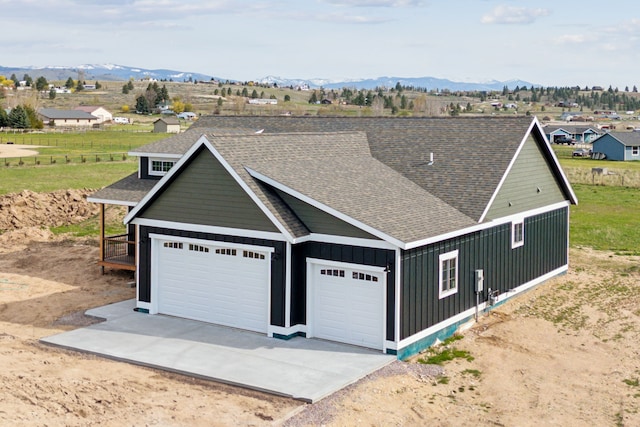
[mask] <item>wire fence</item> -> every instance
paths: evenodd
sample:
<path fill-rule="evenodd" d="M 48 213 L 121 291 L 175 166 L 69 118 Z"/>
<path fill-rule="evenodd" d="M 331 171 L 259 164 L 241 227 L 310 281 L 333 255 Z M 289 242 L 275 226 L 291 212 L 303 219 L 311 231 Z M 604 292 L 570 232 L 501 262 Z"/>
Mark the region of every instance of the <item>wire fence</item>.
<path fill-rule="evenodd" d="M 34 166 L 45 165 L 57 165 L 90 163 L 109 162 L 121 162 L 129 160 L 128 152 L 115 152 L 113 153 L 70 154 L 62 155 L 42 155 L 18 157 L 12 157 L 0 158 L 1 164 L 6 167 Z"/>
<path fill-rule="evenodd" d="M 566 167 L 564 169 L 570 182 L 577 184 L 583 184 L 607 186 L 616 186 L 640 188 L 640 170 L 611 170 L 607 168 L 591 168 L 591 169 Z"/>

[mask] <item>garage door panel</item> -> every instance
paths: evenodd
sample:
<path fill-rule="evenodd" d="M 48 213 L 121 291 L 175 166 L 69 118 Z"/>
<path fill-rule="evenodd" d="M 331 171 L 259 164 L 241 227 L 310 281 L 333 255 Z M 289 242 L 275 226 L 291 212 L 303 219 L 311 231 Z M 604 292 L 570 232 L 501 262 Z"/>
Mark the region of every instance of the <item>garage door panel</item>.
<path fill-rule="evenodd" d="M 167 243 L 160 241 L 156 247 L 159 253 L 157 270 L 158 284 L 158 312 L 229 326 L 243 328 L 266 333 L 268 320 L 268 304 L 269 268 L 267 253 L 251 252 L 256 258 L 244 258 L 242 249 L 221 247 L 208 242 L 182 244 L 182 248 L 177 247 L 180 243 Z"/>
<path fill-rule="evenodd" d="M 374 348 L 382 349 L 383 339 L 383 278 L 382 273 L 378 273 L 347 268 L 338 268 L 314 264 L 312 268 L 313 286 L 312 326 L 313 336 L 326 339 Z"/>

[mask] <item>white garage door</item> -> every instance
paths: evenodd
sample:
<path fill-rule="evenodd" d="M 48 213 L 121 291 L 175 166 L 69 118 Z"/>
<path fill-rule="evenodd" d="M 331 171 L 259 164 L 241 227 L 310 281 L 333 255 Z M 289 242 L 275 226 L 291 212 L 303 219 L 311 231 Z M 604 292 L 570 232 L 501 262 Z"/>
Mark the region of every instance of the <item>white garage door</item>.
<path fill-rule="evenodd" d="M 156 275 L 158 290 L 158 312 L 165 314 L 261 332 L 267 332 L 268 317 L 269 253 L 235 247 L 215 245 L 208 241 L 200 241 L 193 243 L 163 240 L 158 240 L 154 246 L 158 252 L 157 257 Z"/>
<path fill-rule="evenodd" d="M 383 348 L 384 318 L 383 285 L 384 273 L 355 268 L 347 268 L 318 264 L 308 264 L 312 270 L 312 282 L 310 288 L 311 296 L 309 309 L 310 319 L 308 319 L 312 337 L 325 339 L 367 347 L 379 349 Z"/>

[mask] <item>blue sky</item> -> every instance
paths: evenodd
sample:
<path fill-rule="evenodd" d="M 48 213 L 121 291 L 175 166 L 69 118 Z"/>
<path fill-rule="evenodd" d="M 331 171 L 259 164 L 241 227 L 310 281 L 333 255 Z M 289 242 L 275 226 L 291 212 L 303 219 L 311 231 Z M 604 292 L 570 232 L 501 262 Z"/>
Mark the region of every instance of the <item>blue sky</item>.
<path fill-rule="evenodd" d="M 615 4 L 601 1 L 489 0 L 0 0 L 0 32 L 3 40 L 0 61 L 1 66 L 115 64 L 152 69 L 161 68 L 200 73 L 229 79 L 250 80 L 272 75 L 287 78 L 358 79 L 384 76 L 405 77 L 429 76 L 459 81 L 473 81 L 520 79 L 543 85 L 640 86 L 640 2 L 619 2 Z"/>

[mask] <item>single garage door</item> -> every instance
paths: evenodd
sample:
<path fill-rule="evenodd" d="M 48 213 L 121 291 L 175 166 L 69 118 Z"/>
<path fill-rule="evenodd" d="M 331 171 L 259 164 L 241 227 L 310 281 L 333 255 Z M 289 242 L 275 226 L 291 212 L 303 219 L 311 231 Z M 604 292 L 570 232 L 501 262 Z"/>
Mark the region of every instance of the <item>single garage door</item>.
<path fill-rule="evenodd" d="M 187 318 L 260 332 L 267 332 L 268 319 L 269 253 L 253 249 L 216 245 L 209 241 L 185 242 L 166 240 L 158 240 L 154 247 L 158 252 L 157 257 L 156 274 L 158 290 L 158 313 Z"/>
<path fill-rule="evenodd" d="M 377 349 L 383 349 L 384 317 L 384 301 L 383 297 L 384 281 L 384 273 L 364 269 L 339 267 L 319 264 L 307 264 L 312 270 L 311 298 L 310 317 L 311 336 L 315 337 Z"/>

